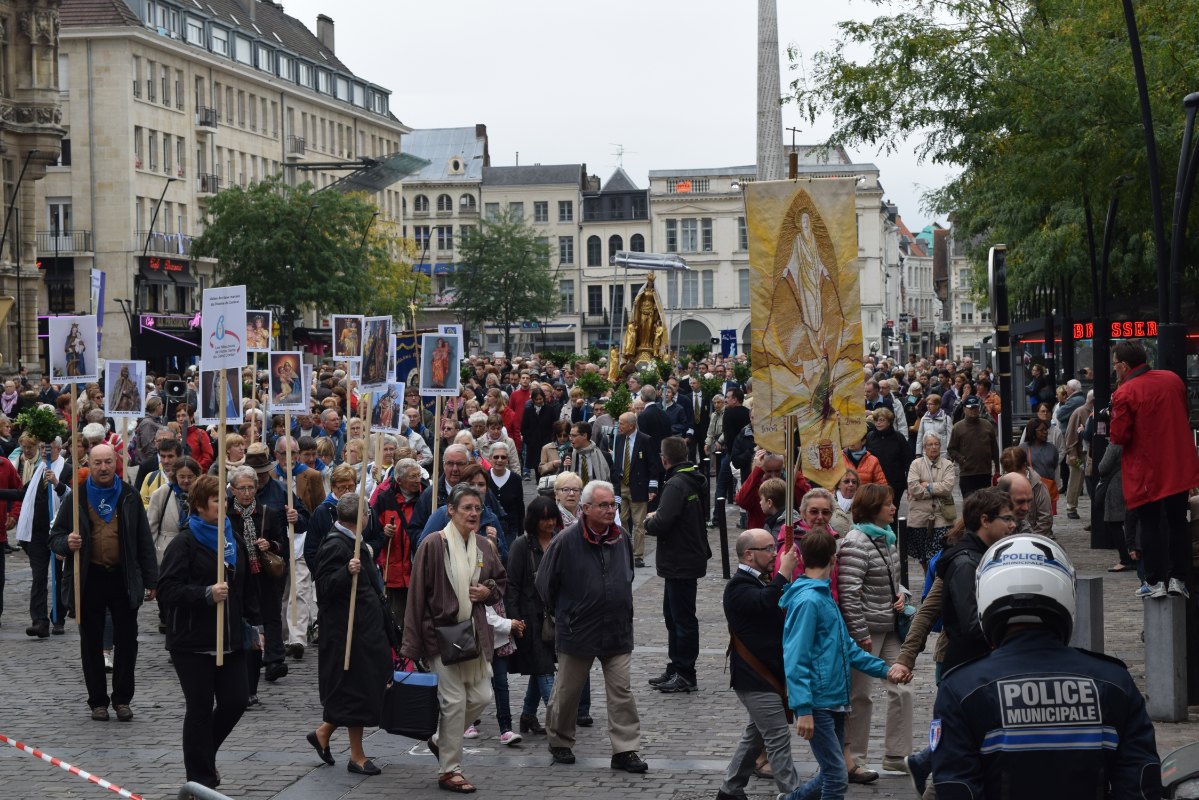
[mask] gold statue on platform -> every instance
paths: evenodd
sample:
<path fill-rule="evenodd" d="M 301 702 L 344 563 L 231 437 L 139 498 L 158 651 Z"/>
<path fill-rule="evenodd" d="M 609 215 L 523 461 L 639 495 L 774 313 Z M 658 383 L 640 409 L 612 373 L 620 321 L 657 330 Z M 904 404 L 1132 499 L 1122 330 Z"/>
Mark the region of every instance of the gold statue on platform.
<path fill-rule="evenodd" d="M 651 271 L 647 277 L 645 285 L 634 300 L 630 317 L 624 333 L 621 355 L 625 363 L 642 364 L 667 355 L 665 319 L 660 300 L 654 288 L 655 274 Z"/>

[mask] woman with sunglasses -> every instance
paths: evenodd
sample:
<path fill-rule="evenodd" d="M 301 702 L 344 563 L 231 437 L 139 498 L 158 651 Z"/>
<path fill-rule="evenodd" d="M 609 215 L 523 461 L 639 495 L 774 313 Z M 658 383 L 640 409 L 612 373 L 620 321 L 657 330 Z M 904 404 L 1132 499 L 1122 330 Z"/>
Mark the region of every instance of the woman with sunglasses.
<path fill-rule="evenodd" d="M 545 605 L 534 585 L 534 579 L 549 542 L 564 525 L 559 506 L 553 499 L 541 496 L 533 499 L 526 511 L 524 533 L 513 541 L 508 558 L 508 582 L 504 601 L 509 618 L 524 621 L 525 632 L 509 665 L 510 672 L 528 675 L 529 679 L 519 725 L 520 732 L 544 735 L 545 730 L 537 718 L 538 705 L 545 702 L 547 709 L 553 686 L 556 660 L 552 638 L 545 638 L 552 630 L 546 623 Z"/>

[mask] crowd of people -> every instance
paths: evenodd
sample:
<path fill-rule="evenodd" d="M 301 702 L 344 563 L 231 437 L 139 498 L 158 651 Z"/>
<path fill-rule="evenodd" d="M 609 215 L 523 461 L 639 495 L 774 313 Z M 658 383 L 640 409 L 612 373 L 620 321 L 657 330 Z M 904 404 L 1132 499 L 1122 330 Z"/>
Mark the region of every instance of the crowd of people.
<path fill-rule="evenodd" d="M 651 561 L 662 583 L 667 659 L 649 686 L 665 695 L 695 692 L 701 680 L 697 585 L 707 573 L 720 497 L 740 510 L 735 542 L 738 569 L 723 595 L 730 636 L 731 684 L 750 718 L 717 797 L 742 799 L 750 776 L 765 777 L 791 798 L 842 797 L 847 784 L 877 781 L 868 750 L 876 682 L 886 682 L 882 769 L 908 773 L 921 793 L 931 777 L 944 797 L 978 797 L 994 771 L 1021 762 L 1015 748 L 982 746 L 974 773 L 959 763 L 972 731 L 948 730 L 950 716 L 971 703 L 968 684 L 947 674 L 995 650 L 1015 659 L 1007 635 L 1020 632 L 1053 660 L 1063 652 L 1074 595 L 1035 597 L 1017 614 L 1000 588 L 984 599 L 974 574 L 991 559 L 1003 575 L 1009 566 L 991 547 L 1009 536 L 1066 568 L 1070 561 L 1052 539 L 1062 485 L 1072 519 L 1082 492 L 1106 489 L 1107 521 L 1123 568 L 1143 571 L 1142 597 L 1185 594 L 1189 555 L 1180 544 L 1188 494 L 1199 482 L 1194 446 L 1172 447 L 1170 480 L 1149 480 L 1149 448 L 1181 438 L 1186 413 L 1162 401 L 1178 390 L 1167 373 L 1147 370 L 1142 348 L 1121 342 L 1113 362 L 1121 382 L 1111 408 L 1097 411 L 1076 381 L 1067 382 L 1056 408 L 1042 402 L 1016 446 L 1000 451 L 993 375 L 969 362 L 866 359 L 866 435 L 843 449 L 844 474 L 834 487 L 815 487 L 786 457 L 755 444 L 752 384 L 734 379 L 735 358 L 689 361 L 643 386 L 639 372 L 625 375 L 632 403 L 585 393 L 580 378 L 604 365 L 477 357 L 465 361 L 462 391 L 435 416 L 414 386 L 405 393 L 398 433 L 371 433 L 344 364 L 324 363 L 315 369 L 309 414 L 271 416 L 261 376 L 246 368 L 242 423 L 224 433 L 194 424 L 194 374 L 149 376 L 145 417 L 118 431 L 96 386 L 83 386 L 76 406 L 46 380 L 39 391 L 7 383 L 0 438 L 12 451 L 0 464 L 0 499 L 33 569 L 29 637 L 59 635 L 67 615 L 79 618 L 81 662 L 92 720 L 133 720 L 139 606 L 156 601 L 160 627 L 186 703 L 182 739 L 188 779 L 218 787 L 217 751 L 247 709 L 257 708 L 259 680 L 278 681 L 315 646 L 322 719 L 306 738 L 322 763 L 335 764 L 330 742 L 339 727 L 348 732 L 350 773 L 380 774 L 362 747 L 364 730 L 377 725 L 394 670 L 425 669 L 437 674 L 441 722 L 428 744 L 441 789 L 459 794 L 477 791 L 464 772 L 464 742 L 480 736 L 491 707 L 501 745 L 542 736 L 554 763 L 572 765 L 579 728 L 593 726 L 591 668 L 600 662 L 613 770 L 647 771 L 631 676 L 635 575 Z M 930 748 L 913 753 L 912 670 L 930 632 L 937 626 L 936 677 L 956 699 L 953 710 L 939 696 L 934 727 L 960 758 L 950 765 L 930 733 Z M 1156 760 L 1140 706 L 1125 692 L 1128 752 L 1116 745 L 1124 772 L 1096 768 L 1085 781 L 1124 781 L 1132 759 Z M 48 444 L 10 430 L 20 404 L 54 408 L 69 434 Z M 907 495 L 906 553 L 926 575 L 922 590 L 904 586 L 896 516 Z M 791 747 L 791 718 L 821 769 L 805 784 L 796 773 Z M 1087 455 L 1097 425 L 1109 428 L 1114 445 L 1097 464 Z M 515 721 L 509 698 L 514 675 L 526 689 Z M 65 495 L 77 487 L 78 522 Z"/>

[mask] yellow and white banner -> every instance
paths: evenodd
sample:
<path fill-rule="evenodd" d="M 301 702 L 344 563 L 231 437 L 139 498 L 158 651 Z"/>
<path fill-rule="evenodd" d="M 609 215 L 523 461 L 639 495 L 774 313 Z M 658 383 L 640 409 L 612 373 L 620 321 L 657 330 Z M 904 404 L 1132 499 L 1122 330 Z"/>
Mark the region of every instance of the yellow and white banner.
<path fill-rule="evenodd" d="M 845 471 L 842 449 L 865 436 L 864 379 L 854 178 L 808 180 L 750 183 L 746 194 L 750 265 L 754 425 L 756 443 L 774 452 L 783 452 L 784 425 L 790 416 L 797 427 L 802 471 L 814 483 L 831 489 Z"/>

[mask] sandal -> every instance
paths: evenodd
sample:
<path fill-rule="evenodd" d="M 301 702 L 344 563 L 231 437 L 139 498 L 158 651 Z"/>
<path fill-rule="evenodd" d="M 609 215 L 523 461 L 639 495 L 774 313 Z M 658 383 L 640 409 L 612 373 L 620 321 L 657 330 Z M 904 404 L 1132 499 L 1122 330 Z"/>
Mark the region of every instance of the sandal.
<path fill-rule="evenodd" d="M 461 773 L 445 773 L 439 776 L 438 782 L 439 788 L 446 791 L 465 794 L 469 793 L 473 793 L 477 791 L 476 787 L 469 783 Z"/>

